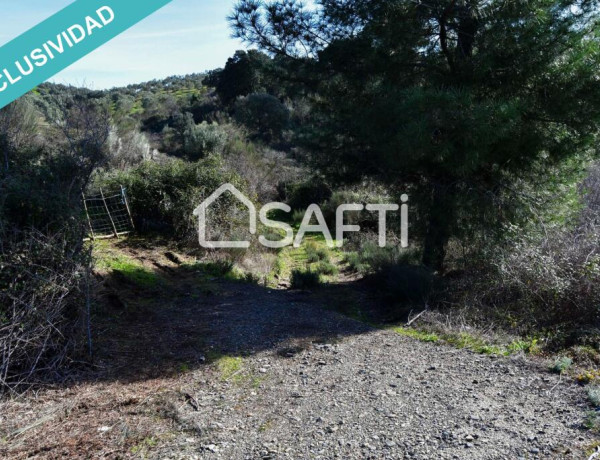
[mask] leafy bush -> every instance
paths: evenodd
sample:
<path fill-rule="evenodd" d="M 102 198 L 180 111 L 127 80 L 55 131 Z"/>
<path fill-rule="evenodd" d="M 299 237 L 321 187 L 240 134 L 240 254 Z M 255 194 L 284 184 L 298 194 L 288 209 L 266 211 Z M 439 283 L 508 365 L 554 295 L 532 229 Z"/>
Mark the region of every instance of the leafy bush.
<path fill-rule="evenodd" d="M 108 167 L 111 169 L 124 169 L 139 165 L 142 161 L 151 159 L 151 148 L 150 143 L 145 134 L 137 131 L 130 131 L 123 134 L 113 129 L 110 135 L 109 141 L 110 150 Z"/>
<path fill-rule="evenodd" d="M 75 355 L 83 330 L 85 286 L 90 265 L 89 251 L 83 247 L 84 230 L 81 197 L 81 190 L 86 187 L 94 170 L 105 163 L 111 122 L 103 104 L 86 99 L 82 91 L 67 90 L 46 106 L 46 119 L 28 103 L 28 96 L 0 110 L 0 151 L 4 157 L 0 172 L 0 351 L 0 391 L 25 387 L 60 375 L 64 363 Z"/>
<path fill-rule="evenodd" d="M 227 141 L 227 134 L 220 127 L 217 123 L 211 123 L 203 122 L 198 125 L 192 124 L 186 128 L 183 138 L 183 151 L 190 160 L 194 161 L 212 154 L 221 154 Z"/>
<path fill-rule="evenodd" d="M 222 277 L 232 272 L 234 268 L 234 263 L 229 260 L 218 260 L 199 264 L 195 266 L 201 268 L 204 272 L 212 276 L 217 277 Z"/>
<path fill-rule="evenodd" d="M 366 274 L 370 269 L 369 265 L 366 263 L 358 252 L 351 252 L 345 254 L 345 260 L 351 270 L 357 273 Z"/>
<path fill-rule="evenodd" d="M 358 251 L 346 254 L 346 260 L 352 269 L 360 273 L 375 272 L 380 272 L 393 265 L 418 265 L 419 255 L 419 251 L 415 249 L 407 249 L 396 246 L 388 246 L 384 248 L 379 247 L 378 243 L 371 239 L 367 239 L 360 244 Z"/>
<path fill-rule="evenodd" d="M 246 97 L 239 98 L 235 105 L 235 120 L 247 127 L 259 137 L 268 142 L 279 139 L 289 124 L 290 113 L 286 106 L 280 102 L 277 98 L 268 94 L 252 94 Z"/>
<path fill-rule="evenodd" d="M 403 305 L 408 308 L 412 305 L 423 305 L 427 304 L 434 287 L 434 277 L 432 271 L 422 266 L 402 264 L 396 264 L 387 266 L 376 273 L 375 279 L 378 284 L 378 288 L 389 301 L 398 305 Z"/>
<path fill-rule="evenodd" d="M 330 197 L 321 207 L 326 220 L 333 229 L 337 218 L 336 213 L 339 206 L 345 204 L 395 204 L 399 201 L 393 199 L 390 195 L 380 188 L 372 184 L 366 184 L 349 189 L 335 190 Z M 360 225 L 362 231 L 366 230 L 377 231 L 379 223 L 379 217 L 378 213 L 371 212 L 364 210 L 360 212 L 344 212 L 344 222 L 348 225 Z M 388 213 L 387 218 L 387 227 L 389 231 L 400 230 L 400 213 Z"/>
<path fill-rule="evenodd" d="M 591 403 L 594 407 L 600 407 L 600 387 L 596 385 L 592 385 L 588 387 L 587 391 L 588 397 Z"/>
<path fill-rule="evenodd" d="M 331 188 L 319 178 L 312 178 L 304 182 L 288 185 L 285 195 L 286 195 L 287 204 L 295 211 L 304 211 L 312 204 L 319 204 L 323 203 L 331 198 L 332 192 Z"/>
<path fill-rule="evenodd" d="M 573 360 L 567 357 L 561 357 L 560 359 L 559 357 L 551 367 L 552 372 L 559 374 L 563 373 L 572 366 L 573 362 Z"/>
<path fill-rule="evenodd" d="M 322 262 L 319 262 L 316 268 L 317 273 L 329 276 L 333 276 L 338 274 L 339 273 L 339 269 L 333 264 L 329 262 L 324 261 L 320 261 Z"/>
<path fill-rule="evenodd" d="M 314 271 L 293 270 L 291 274 L 291 287 L 294 289 L 310 289 L 316 287 L 320 284 L 320 274 Z"/>
<path fill-rule="evenodd" d="M 304 249 L 307 257 L 307 262 L 314 263 L 322 261 L 327 261 L 328 263 L 330 257 L 328 249 L 324 246 L 320 246 L 313 241 L 308 241 L 305 245 Z"/>
<path fill-rule="evenodd" d="M 118 188 L 121 184 L 126 188 L 134 217 L 140 229 L 168 231 L 189 244 L 197 238 L 197 219 L 193 214 L 194 209 L 219 187 L 225 183 L 231 183 L 243 189 L 240 179 L 235 174 L 225 171 L 220 157 L 211 157 L 192 163 L 179 160 L 171 160 L 164 163 L 145 162 L 138 167 L 125 172 L 117 172 L 104 177 L 100 182 L 107 188 Z M 236 219 L 229 211 L 238 210 L 239 203 L 227 193 L 210 209 L 209 218 L 211 223 L 209 236 L 234 230 L 237 226 L 247 229 L 247 213 L 243 224 L 240 210 L 240 218 Z"/>

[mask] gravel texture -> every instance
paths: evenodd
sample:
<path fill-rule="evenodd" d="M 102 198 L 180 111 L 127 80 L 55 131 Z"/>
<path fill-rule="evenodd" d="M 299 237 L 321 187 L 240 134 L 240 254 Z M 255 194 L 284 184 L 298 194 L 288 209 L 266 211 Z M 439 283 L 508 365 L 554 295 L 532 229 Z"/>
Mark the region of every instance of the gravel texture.
<path fill-rule="evenodd" d="M 6 401 L 0 405 L 0 458 L 77 458 L 236 459 L 535 459 L 586 458 L 584 452 L 593 442 L 592 435 L 581 427 L 589 407 L 584 390 L 565 378 L 549 373 L 545 364 L 520 357 L 506 358 L 479 355 L 437 344 L 419 342 L 385 330 L 374 329 L 322 307 L 309 294 L 269 290 L 253 285 L 218 282 L 213 295 L 207 295 L 191 281 L 183 279 L 177 288 L 156 296 L 155 301 L 163 307 L 126 319 L 127 329 L 106 327 L 98 344 L 105 352 L 96 362 L 97 372 L 66 388 L 46 390 L 24 400 Z"/>
<path fill-rule="evenodd" d="M 181 406 L 176 416 L 182 426 L 195 432 L 196 436 L 158 450 L 155 458 L 184 458 L 195 455 L 204 459 L 308 458 L 377 459 L 499 459 L 583 458 L 582 447 L 591 444 L 588 433 L 581 428 L 588 406 L 583 389 L 548 372 L 545 366 L 519 357 L 507 358 L 479 355 L 445 346 L 419 342 L 388 331 L 374 329 L 314 305 L 300 294 L 264 290 L 249 287 L 235 289 L 228 300 L 216 304 L 214 319 L 215 344 L 225 345 L 228 355 L 248 354 L 237 374 L 225 379 L 217 370 L 192 385 L 188 394 L 194 402 Z"/>

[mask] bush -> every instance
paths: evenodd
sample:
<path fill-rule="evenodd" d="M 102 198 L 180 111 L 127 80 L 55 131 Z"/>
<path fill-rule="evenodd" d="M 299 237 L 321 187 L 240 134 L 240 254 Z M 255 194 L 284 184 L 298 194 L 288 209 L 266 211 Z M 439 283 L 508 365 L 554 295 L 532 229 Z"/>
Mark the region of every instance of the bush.
<path fill-rule="evenodd" d="M 562 374 L 563 373 L 571 367 L 573 363 L 573 360 L 567 357 L 561 357 L 560 359 L 559 357 L 551 367 L 551 371 L 558 374 Z"/>
<path fill-rule="evenodd" d="M 47 236 L 37 230 L 20 231 L 3 231 L 0 235 L 0 347 L 3 355 L 0 364 L 0 391 L 24 387 L 34 383 L 56 377 L 70 352 L 75 349 L 83 329 L 79 323 L 82 316 L 85 274 L 89 264 L 89 254 L 81 250 L 81 232 L 67 228 Z"/>
<path fill-rule="evenodd" d="M 389 265 L 382 269 L 375 275 L 375 279 L 384 297 L 394 304 L 405 305 L 408 309 L 413 305 L 423 305 L 427 304 L 434 287 L 434 277 L 432 272 L 427 268 L 420 266 L 401 264 Z"/>
<path fill-rule="evenodd" d="M 325 202 L 331 198 L 332 192 L 331 188 L 319 178 L 311 178 L 309 181 L 293 184 L 287 186 L 286 195 L 287 204 L 295 211 L 304 211 L 312 204 L 320 204 Z"/>
<path fill-rule="evenodd" d="M 137 131 L 132 131 L 121 134 L 117 131 L 113 129 L 110 135 L 109 141 L 110 150 L 108 167 L 111 169 L 119 169 L 123 170 L 127 168 L 136 166 L 143 162 L 151 158 L 151 146 L 145 134 Z"/>
<path fill-rule="evenodd" d="M 0 110 L 0 151 L 4 157 L 0 172 L 0 348 L 2 355 L 0 363 L 0 390 L 18 389 L 59 376 L 66 361 L 74 356 L 83 330 L 82 326 L 85 286 L 89 280 L 90 254 L 83 246 L 84 231 L 81 192 L 88 183 L 94 170 L 105 163 L 111 122 L 103 104 L 87 99 L 83 91 L 67 91 L 55 98 L 51 110 L 49 104 L 46 120 L 29 105 L 19 108 L 31 95 Z"/>
<path fill-rule="evenodd" d="M 420 258 L 419 250 L 413 249 L 407 249 L 396 246 L 388 246 L 384 248 L 380 248 L 377 242 L 369 239 L 361 243 L 358 251 L 346 254 L 346 260 L 354 271 L 365 273 L 368 272 L 379 272 L 395 265 L 417 265 Z"/>
<path fill-rule="evenodd" d="M 345 255 L 345 260 L 351 270 L 357 273 L 364 274 L 368 273 L 370 268 L 368 264 L 364 262 L 363 258 L 362 258 L 358 252 L 351 252 L 346 254 Z"/>
<path fill-rule="evenodd" d="M 232 272 L 234 265 L 233 261 L 225 260 L 218 260 L 202 264 L 202 269 L 207 273 L 213 276 L 218 277 L 222 277 Z"/>
<path fill-rule="evenodd" d="M 132 212 L 139 228 L 143 230 L 159 230 L 167 232 L 188 243 L 197 242 L 197 217 L 193 216 L 194 209 L 219 187 L 226 183 L 232 183 L 243 190 L 239 176 L 224 170 L 222 162 L 219 157 L 211 157 L 192 163 L 179 160 L 170 160 L 163 164 L 146 162 L 138 167 L 125 172 L 117 172 L 100 179 L 105 188 L 118 188 L 121 184 L 126 188 Z M 238 227 L 248 230 L 247 215 L 242 217 L 243 209 L 238 209 L 239 203 L 227 193 L 210 209 L 209 218 L 211 223 L 209 237 L 232 232 Z M 239 219 L 234 215 L 234 211 L 240 211 Z"/>
<path fill-rule="evenodd" d="M 291 274 L 291 287 L 294 289 L 310 289 L 316 287 L 320 284 L 320 277 L 319 273 L 312 271 L 293 270 Z"/>
<path fill-rule="evenodd" d="M 322 205 L 322 210 L 326 220 L 333 229 L 337 218 L 336 213 L 339 206 L 345 204 L 366 204 L 371 203 L 394 204 L 398 203 L 391 196 L 372 184 L 366 184 L 359 187 L 348 189 L 337 190 L 332 193 L 330 198 Z M 346 225 L 360 225 L 362 231 L 367 230 L 378 231 L 379 225 L 379 218 L 378 213 L 371 212 L 364 210 L 360 212 L 348 212 L 344 213 L 344 217 Z M 400 230 L 400 215 L 398 211 L 397 213 L 388 213 L 387 218 L 387 225 L 388 231 L 396 230 Z"/>
<path fill-rule="evenodd" d="M 338 274 L 339 270 L 333 263 L 323 261 L 318 264 L 316 268 L 316 272 L 320 274 L 330 276 L 334 276 Z"/>
<path fill-rule="evenodd" d="M 186 128 L 183 138 L 183 150 L 186 156 L 192 161 L 200 159 L 212 154 L 221 154 L 227 141 L 227 135 L 216 122 L 209 124 L 204 122 L 198 125 L 192 124 Z"/>
<path fill-rule="evenodd" d="M 308 263 L 314 263 L 322 261 L 329 261 L 330 257 L 328 249 L 325 247 L 317 245 L 314 241 L 310 241 L 306 243 L 304 250 L 306 254 Z"/>
<path fill-rule="evenodd" d="M 246 97 L 242 97 L 238 99 L 235 105 L 235 120 L 247 127 L 259 137 L 268 142 L 279 139 L 289 124 L 290 113 L 286 106 L 280 102 L 277 98 L 268 94 L 252 94 Z"/>
<path fill-rule="evenodd" d="M 587 226 L 573 229 L 548 229 L 541 235 L 524 235 L 516 231 L 512 233 L 514 240 L 513 247 L 498 251 L 494 263 L 500 281 L 493 286 L 496 295 L 500 295 L 506 304 L 525 313 L 540 326 L 549 326 L 568 323 L 588 326 L 600 324 L 600 232 L 596 226 Z"/>
<path fill-rule="evenodd" d="M 596 385 L 591 385 L 588 389 L 587 391 L 589 400 L 594 407 L 600 407 L 600 387 Z"/>

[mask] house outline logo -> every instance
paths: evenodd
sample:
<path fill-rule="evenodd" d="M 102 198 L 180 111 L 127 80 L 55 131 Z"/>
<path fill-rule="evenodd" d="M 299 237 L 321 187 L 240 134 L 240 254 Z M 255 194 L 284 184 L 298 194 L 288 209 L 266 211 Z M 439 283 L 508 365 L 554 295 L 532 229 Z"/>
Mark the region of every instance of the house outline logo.
<path fill-rule="evenodd" d="M 193 214 L 199 218 L 199 242 L 202 247 L 211 249 L 230 248 L 239 248 L 246 249 L 250 247 L 250 241 L 207 241 L 206 231 L 207 231 L 207 209 L 224 194 L 229 192 L 249 209 L 249 230 L 252 235 L 256 234 L 257 228 L 257 219 L 256 208 L 250 199 L 249 199 L 232 184 L 228 183 L 220 187 L 214 192 L 199 206 L 194 210 Z"/>

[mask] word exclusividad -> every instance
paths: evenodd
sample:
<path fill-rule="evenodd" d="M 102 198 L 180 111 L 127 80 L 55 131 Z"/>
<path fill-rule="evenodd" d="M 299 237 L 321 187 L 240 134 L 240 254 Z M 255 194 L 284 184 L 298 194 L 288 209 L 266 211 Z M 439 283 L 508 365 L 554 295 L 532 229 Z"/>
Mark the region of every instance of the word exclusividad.
<path fill-rule="evenodd" d="M 0 74 L 0 92 L 4 91 L 11 85 L 15 85 L 25 77 L 30 75 L 38 68 L 42 68 L 59 55 L 63 54 L 68 48 L 72 48 L 83 42 L 87 38 L 94 34 L 96 30 L 100 30 L 114 21 L 115 17 L 114 11 L 109 6 L 103 6 L 96 11 L 94 15 L 86 16 L 80 24 L 74 24 L 63 31 L 56 35 L 56 38 L 49 39 L 34 49 L 28 54 L 17 60 L 11 68 L 3 68 Z"/>

